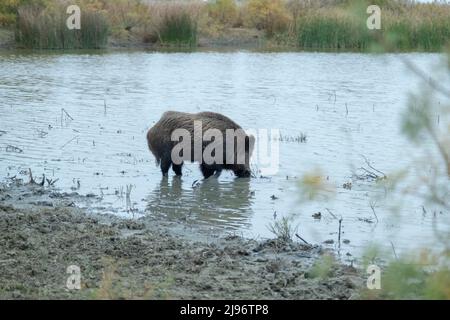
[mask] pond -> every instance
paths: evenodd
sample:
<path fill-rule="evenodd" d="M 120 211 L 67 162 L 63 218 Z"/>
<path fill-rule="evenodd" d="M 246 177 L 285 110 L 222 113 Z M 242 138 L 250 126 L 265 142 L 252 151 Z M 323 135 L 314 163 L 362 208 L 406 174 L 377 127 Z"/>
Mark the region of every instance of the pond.
<path fill-rule="evenodd" d="M 267 52 L 234 51 L 228 52 L 130 52 L 30 53 L 5 51 L 0 54 L 0 176 L 4 179 L 17 175 L 26 181 L 29 167 L 35 175 L 58 180 L 55 185 L 63 190 L 103 195 L 100 211 L 129 217 L 147 215 L 157 215 L 187 225 L 203 225 L 213 233 L 230 232 L 253 238 L 273 237 L 267 225 L 286 217 L 293 217 L 298 234 L 308 242 L 317 243 L 332 239 L 337 247 L 338 219 L 342 217 L 341 253 L 357 255 L 372 241 L 387 247 L 393 246 L 398 252 L 435 243 L 431 214 L 425 215 L 420 200 L 408 202 L 396 213 L 391 210 L 391 199 L 380 197 L 380 190 L 373 181 L 355 179 L 354 172 L 361 167 L 367 167 L 366 158 L 374 168 L 388 174 L 404 168 L 419 151 L 401 134 L 400 125 L 409 92 L 417 89 L 419 81 L 405 66 L 401 59 L 406 57 L 424 69 L 435 65 L 441 59 L 438 54 L 421 53 L 372 55 L 359 53 Z M 196 164 L 186 165 L 182 179 L 170 176 L 164 180 L 147 147 L 146 132 L 166 110 L 193 112 L 206 110 L 224 113 L 246 129 L 277 129 L 282 138 L 272 139 L 280 145 L 275 173 L 250 179 L 235 179 L 230 172 L 223 172 L 220 178 L 203 181 Z M 311 202 L 300 198 L 299 181 L 304 174 L 321 171 L 334 190 L 332 197 Z M 316 212 L 321 212 L 321 220 L 311 216 Z"/>

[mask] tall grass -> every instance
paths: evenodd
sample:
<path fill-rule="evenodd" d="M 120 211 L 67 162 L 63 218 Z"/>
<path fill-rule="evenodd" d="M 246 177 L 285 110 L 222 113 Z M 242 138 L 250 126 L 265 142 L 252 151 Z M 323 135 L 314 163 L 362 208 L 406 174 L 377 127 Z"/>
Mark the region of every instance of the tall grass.
<path fill-rule="evenodd" d="M 184 12 L 179 12 L 175 13 L 170 13 L 165 16 L 162 23 L 160 31 L 160 36 L 163 43 L 166 43 L 180 45 L 187 45 L 191 46 L 196 45 L 197 39 L 197 26 L 196 22 L 192 19 L 188 13 Z"/>
<path fill-rule="evenodd" d="M 66 13 L 66 7 L 60 6 L 44 9 L 40 7 L 32 6 L 19 7 L 18 13 L 16 31 L 15 35 L 17 44 L 22 47 L 33 49 L 74 49 L 101 48 L 106 46 L 108 35 L 108 27 L 106 19 L 100 12 L 85 10 L 81 13 L 81 30 L 70 30 L 65 23 L 68 16 Z"/>
<path fill-rule="evenodd" d="M 306 48 L 314 48 L 353 49 L 364 49 L 368 47 L 371 41 L 371 36 L 365 24 L 362 24 L 360 20 L 354 18 L 343 12 L 325 12 L 306 15 L 300 18 L 297 22 L 297 32 L 298 46 Z"/>
<path fill-rule="evenodd" d="M 149 5 L 148 16 L 152 26 L 151 32 L 155 33 L 156 37 L 162 45 L 191 46 L 197 45 L 198 23 L 204 4 L 196 1 L 189 2 L 177 1 L 171 1 L 166 3 L 162 2 L 156 2 Z"/>
<path fill-rule="evenodd" d="M 393 1 L 385 1 L 385 7 L 381 6 L 381 30 L 369 30 L 366 25 L 366 20 L 368 16 L 365 11 L 366 6 L 363 2 L 356 6 L 352 1 L 347 1 L 346 5 L 330 6 L 308 10 L 297 18 L 296 27 L 298 46 L 306 48 L 351 49 L 370 49 L 376 41 L 383 38 L 389 48 L 403 50 L 411 49 L 428 50 L 440 50 L 450 42 L 450 5 L 445 5 L 432 3 L 428 4 L 412 4 Z"/>

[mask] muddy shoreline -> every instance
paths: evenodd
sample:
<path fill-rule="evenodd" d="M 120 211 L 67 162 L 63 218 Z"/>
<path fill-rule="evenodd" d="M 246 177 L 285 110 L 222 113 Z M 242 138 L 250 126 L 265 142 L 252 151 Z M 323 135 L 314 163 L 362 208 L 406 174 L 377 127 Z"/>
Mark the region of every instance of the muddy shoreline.
<path fill-rule="evenodd" d="M 204 35 L 200 34 L 198 40 L 197 45 L 193 47 L 189 47 L 164 45 L 158 43 L 146 42 L 138 35 L 130 32 L 125 36 L 119 37 L 109 36 L 106 46 L 99 50 L 153 50 L 157 51 L 174 50 L 217 50 L 221 49 L 225 50 L 240 49 L 248 50 L 265 49 L 281 49 L 286 48 L 299 50 L 294 46 L 280 45 L 267 39 L 262 32 L 255 29 L 237 28 L 232 28 L 215 36 L 209 35 Z M 26 50 L 17 45 L 15 41 L 14 31 L 10 29 L 0 28 L 0 50 Z M 61 49 L 57 51 L 65 51 Z"/>
<path fill-rule="evenodd" d="M 160 221 L 155 218 L 126 219 L 102 214 L 94 215 L 81 208 L 96 200 L 93 195 L 83 196 L 76 193 L 64 193 L 52 188 L 15 181 L 0 186 L 0 299 L 355 299 L 363 286 L 364 280 L 360 273 L 352 267 L 335 262 L 325 276 L 315 273 L 324 257 L 333 258 L 333 253 L 318 246 L 310 246 L 293 242 L 288 243 L 275 240 L 260 241 L 245 239 L 236 235 L 221 235 L 204 240 L 192 240 L 173 232 L 176 227 L 174 222 Z M 71 265 L 79 266 L 81 271 L 81 290 L 69 290 L 66 285 L 68 277 L 67 268 Z"/>

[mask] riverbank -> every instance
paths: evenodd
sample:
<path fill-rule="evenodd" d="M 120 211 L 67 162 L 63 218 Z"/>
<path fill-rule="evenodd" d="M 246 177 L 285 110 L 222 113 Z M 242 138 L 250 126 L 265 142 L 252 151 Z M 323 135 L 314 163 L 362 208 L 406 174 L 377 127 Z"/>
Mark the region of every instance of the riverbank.
<path fill-rule="evenodd" d="M 257 49 L 278 47 L 275 43 L 265 38 L 264 33 L 255 29 L 237 28 L 231 28 L 224 32 L 213 36 L 209 35 L 200 35 L 196 47 L 200 49 L 203 48 L 225 48 Z M 158 43 L 144 42 L 139 35 L 130 32 L 120 37 L 109 36 L 106 47 L 104 49 L 109 50 L 132 49 L 147 49 L 160 50 L 170 48 L 172 46 L 165 46 Z M 21 49 L 15 42 L 13 30 L 0 28 L 0 49 L 10 50 Z M 183 49 L 183 47 L 178 47 L 178 49 Z"/>
<path fill-rule="evenodd" d="M 117 47 L 149 47 L 153 48 L 168 47 L 207 47 L 228 46 L 247 48 L 257 46 L 267 48 L 288 47 L 300 49 L 327 50 L 358 50 L 367 52 L 416 50 L 437 52 L 446 48 L 450 38 L 450 5 L 438 3 L 417 3 L 406 1 L 331 1 L 303 2 L 255 0 L 237 1 L 232 0 L 202 1 L 155 1 L 149 2 L 138 0 L 126 1 L 78 1 L 82 13 L 79 24 L 84 26 L 78 30 L 69 30 L 66 25 L 67 13 L 67 3 L 47 0 L 40 6 L 33 6 L 25 1 L 11 6 L 0 5 L 0 26 L 17 30 L 15 41 L 19 47 L 30 49 L 93 49 Z M 377 4 L 379 27 L 368 28 L 367 21 L 375 16 L 367 14 L 369 6 Z"/>
<path fill-rule="evenodd" d="M 0 28 L 0 49 L 15 49 L 16 47 L 16 45 L 14 39 L 14 32 L 10 30 Z"/>
<path fill-rule="evenodd" d="M 314 246 L 270 240 L 260 241 L 245 239 L 235 235 L 227 235 L 212 237 L 207 241 L 195 238 L 194 233 L 187 237 L 173 231 L 176 226 L 174 222 L 161 221 L 156 218 L 123 219 L 108 215 L 93 215 L 80 208 L 96 200 L 94 195 L 83 196 L 73 193 L 62 193 L 52 188 L 45 188 L 35 184 L 23 184 L 17 181 L 0 187 L 0 239 L 2 246 L 0 253 L 0 299 L 246 299 L 345 299 L 356 298 L 365 281 L 355 268 L 337 263 L 331 251 Z M 71 265 L 79 266 L 81 270 L 81 290 L 69 290 L 66 286 L 68 276 L 67 267 Z"/>

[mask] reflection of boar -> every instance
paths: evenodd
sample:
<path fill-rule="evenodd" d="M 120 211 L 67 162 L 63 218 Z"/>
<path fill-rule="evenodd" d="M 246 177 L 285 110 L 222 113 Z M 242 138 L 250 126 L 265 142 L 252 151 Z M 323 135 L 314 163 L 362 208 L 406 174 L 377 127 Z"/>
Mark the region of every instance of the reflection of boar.
<path fill-rule="evenodd" d="M 246 135 L 240 126 L 227 117 L 217 113 L 209 112 L 203 112 L 195 114 L 170 111 L 164 113 L 159 121 L 148 131 L 147 136 L 148 146 L 155 157 L 158 165 L 160 164 L 163 175 L 167 175 L 168 171 L 171 166 L 176 175 L 182 175 L 182 170 L 183 160 L 200 162 L 200 168 L 205 178 L 207 178 L 214 174 L 219 175 L 222 169 L 231 170 L 239 177 L 249 177 L 251 173 L 249 163 L 255 142 L 255 138 L 251 135 Z M 194 121 L 201 124 L 201 135 L 211 129 L 216 129 L 215 132 L 221 133 L 223 144 L 221 147 L 223 151 L 223 158 L 219 153 L 215 159 L 220 161 L 205 160 L 203 151 L 213 142 L 217 142 L 215 137 L 210 139 L 204 139 L 200 137 L 198 131 L 194 130 Z M 172 153 L 173 148 L 179 144 L 178 136 L 172 140 L 172 135 L 176 129 L 180 129 L 189 134 L 190 142 L 188 141 L 191 150 L 190 154 L 184 154 L 185 150 L 180 152 L 182 160 L 180 161 L 173 158 Z M 227 142 L 233 145 L 233 150 L 226 150 Z M 210 154 L 215 157 L 215 153 L 219 148 L 215 149 L 211 147 L 208 150 L 214 149 Z M 200 148 L 196 149 L 194 141 L 198 142 Z M 232 136 L 227 134 L 231 131 L 236 133 Z M 234 140 L 227 141 L 227 137 Z M 196 154 L 199 149 L 201 154 Z M 193 133 L 196 133 L 196 139 Z"/>

